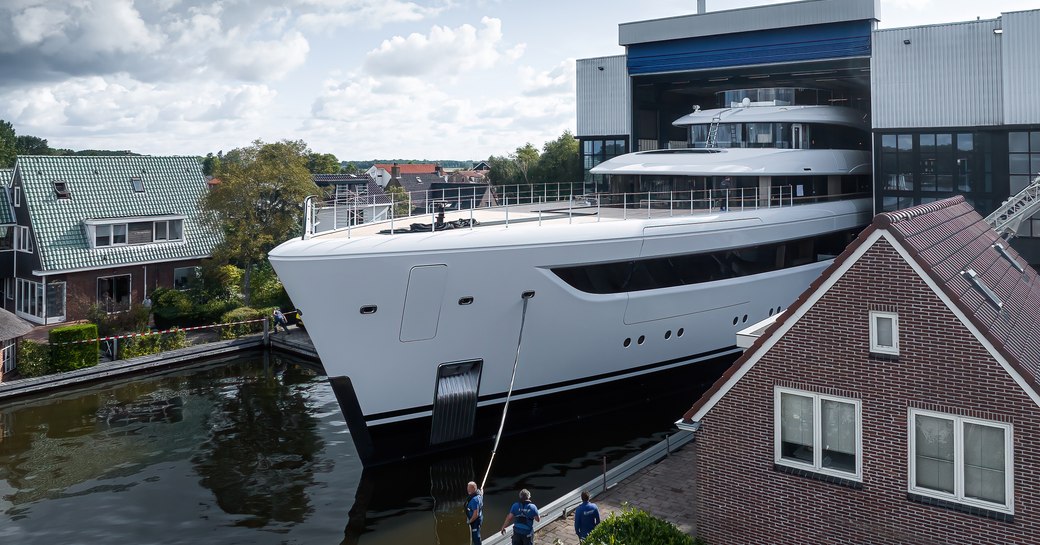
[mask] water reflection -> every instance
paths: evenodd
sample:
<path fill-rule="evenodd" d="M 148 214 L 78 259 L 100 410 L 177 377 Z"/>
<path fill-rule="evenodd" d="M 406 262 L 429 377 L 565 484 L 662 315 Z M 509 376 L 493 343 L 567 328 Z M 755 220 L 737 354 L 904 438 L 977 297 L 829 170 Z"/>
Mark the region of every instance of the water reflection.
<path fill-rule="evenodd" d="M 324 443 L 317 433 L 317 422 L 309 410 L 305 387 L 311 383 L 313 375 L 296 366 L 281 366 L 273 373 L 253 376 L 219 392 L 210 411 L 202 420 L 210 438 L 192 461 L 201 479 L 201 484 L 212 491 L 219 506 L 226 514 L 249 515 L 235 524 L 250 527 L 262 527 L 273 521 L 283 523 L 301 523 L 313 510 L 306 491 L 313 483 L 314 471 L 329 471 L 329 466 L 316 463 Z"/>

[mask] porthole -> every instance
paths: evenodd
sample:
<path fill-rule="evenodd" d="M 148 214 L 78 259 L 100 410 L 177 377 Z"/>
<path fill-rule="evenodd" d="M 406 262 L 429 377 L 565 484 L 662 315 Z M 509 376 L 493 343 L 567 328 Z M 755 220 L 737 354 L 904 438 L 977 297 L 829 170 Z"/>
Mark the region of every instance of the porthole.
<path fill-rule="evenodd" d="M 667 340 L 671 338 L 672 332 L 673 331 L 669 330 L 665 332 L 664 338 Z"/>
<path fill-rule="evenodd" d="M 367 305 L 360 308 L 360 313 L 364 315 L 373 314 L 377 311 L 377 305 Z"/>
<path fill-rule="evenodd" d="M 774 309 L 770 308 L 768 314 L 771 317 L 774 313 Z"/>
<path fill-rule="evenodd" d="M 746 313 L 742 318 L 742 323 L 746 323 L 748 320 L 748 316 Z"/>
<path fill-rule="evenodd" d="M 632 341 L 631 338 L 626 338 L 623 343 L 623 346 L 627 348 L 628 347 L 630 346 Z"/>
<path fill-rule="evenodd" d="M 684 328 L 679 328 L 677 332 L 677 336 L 681 338 L 684 334 Z"/>
<path fill-rule="evenodd" d="M 732 323 L 734 326 L 737 325 L 738 321 L 739 321 L 739 317 L 734 317 Z"/>
<path fill-rule="evenodd" d="M 780 313 L 782 311 L 782 307 L 780 306 L 778 306 L 776 310 L 777 313 Z"/>
<path fill-rule="evenodd" d="M 645 340 L 645 336 L 642 335 L 638 338 L 637 343 L 640 345 L 644 344 Z"/>
<path fill-rule="evenodd" d="M 474 299 L 472 296 L 464 296 L 458 300 L 458 304 L 461 305 L 469 305 L 473 303 Z"/>

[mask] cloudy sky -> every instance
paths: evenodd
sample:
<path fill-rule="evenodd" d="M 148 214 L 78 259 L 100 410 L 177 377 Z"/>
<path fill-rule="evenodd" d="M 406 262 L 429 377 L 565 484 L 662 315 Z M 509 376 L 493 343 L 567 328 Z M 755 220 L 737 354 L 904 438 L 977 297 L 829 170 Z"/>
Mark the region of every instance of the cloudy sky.
<path fill-rule="evenodd" d="M 303 139 L 316 151 L 333 153 L 342 159 L 395 158 L 470 159 L 505 153 L 528 141 L 538 145 L 575 126 L 574 59 L 623 53 L 617 42 L 617 23 L 693 13 L 696 0 L 4 0 L 0 2 L 0 118 L 13 122 L 18 133 L 46 137 L 53 147 L 130 150 L 153 154 L 198 154 L 244 146 L 254 139 Z M 996 17 L 1000 12 L 1036 8 L 1036 0 L 882 0 L 881 26 L 888 27 Z M 709 11 L 775 2 L 757 0 L 708 0 Z"/>

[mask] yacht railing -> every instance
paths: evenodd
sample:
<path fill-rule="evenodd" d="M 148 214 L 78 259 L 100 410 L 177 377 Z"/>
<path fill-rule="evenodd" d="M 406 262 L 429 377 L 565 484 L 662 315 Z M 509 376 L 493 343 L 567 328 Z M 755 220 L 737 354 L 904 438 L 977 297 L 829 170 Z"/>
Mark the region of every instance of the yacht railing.
<path fill-rule="evenodd" d="M 763 192 L 758 187 L 676 191 L 656 191 L 617 193 L 587 193 L 583 183 L 534 185 L 461 187 L 376 195 L 366 198 L 342 198 L 321 201 L 317 196 L 308 197 L 304 204 L 303 238 L 334 231 L 345 231 L 349 239 L 354 228 L 364 224 L 379 223 L 391 231 L 408 230 L 412 223 L 426 223 L 431 231 L 436 231 L 441 226 L 439 214 L 451 214 L 471 228 L 476 224 L 474 211 L 496 209 L 504 213 L 500 222 L 507 226 L 518 221 L 517 214 L 524 214 L 524 221 L 536 221 L 540 226 L 544 218 L 558 218 L 565 213 L 570 222 L 576 216 L 595 216 L 597 222 L 603 217 L 602 212 L 612 210 L 611 219 L 633 219 L 792 206 L 799 204 L 845 199 L 862 195 L 796 196 L 794 187 L 789 185 L 773 187 Z M 459 217 L 458 213 L 467 211 L 470 215 Z"/>

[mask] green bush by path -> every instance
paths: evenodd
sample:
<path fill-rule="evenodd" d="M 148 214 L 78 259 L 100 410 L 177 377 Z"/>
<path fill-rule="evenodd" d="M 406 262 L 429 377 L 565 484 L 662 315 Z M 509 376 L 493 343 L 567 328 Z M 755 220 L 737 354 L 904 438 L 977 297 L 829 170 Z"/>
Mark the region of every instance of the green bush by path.
<path fill-rule="evenodd" d="M 239 307 L 224 314 L 221 318 L 220 323 L 228 323 L 252 320 L 256 320 L 268 317 L 272 314 L 274 308 L 256 309 L 249 307 Z M 224 326 L 221 329 L 221 339 L 233 339 L 247 334 L 261 332 L 263 329 L 263 322 L 253 322 L 253 323 Z"/>
<path fill-rule="evenodd" d="M 610 514 L 590 533 L 584 543 L 590 545 L 703 545 L 703 541 L 692 538 L 667 521 L 657 518 L 642 510 L 626 506 L 620 515 Z"/>
<path fill-rule="evenodd" d="M 98 338 L 98 328 L 96 324 L 88 323 L 56 327 L 49 332 L 50 354 L 51 368 L 56 372 L 67 371 L 89 367 L 96 365 L 99 358 L 97 336 Z M 89 339 L 96 339 L 92 342 L 69 343 Z"/>
<path fill-rule="evenodd" d="M 120 341 L 119 348 L 119 359 L 125 359 L 156 354 L 165 351 L 186 347 L 186 336 L 183 330 L 177 329 L 169 333 L 160 334 L 129 338 Z"/>
<path fill-rule="evenodd" d="M 17 348 L 17 369 L 21 376 L 27 378 L 36 377 L 46 375 L 54 372 L 51 366 L 48 345 L 29 340 L 19 340 Z"/>

